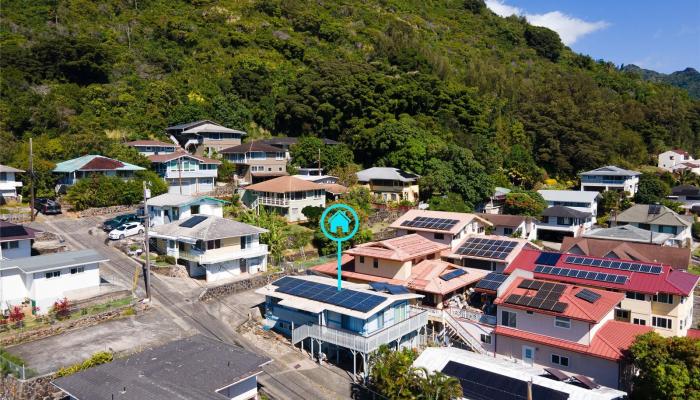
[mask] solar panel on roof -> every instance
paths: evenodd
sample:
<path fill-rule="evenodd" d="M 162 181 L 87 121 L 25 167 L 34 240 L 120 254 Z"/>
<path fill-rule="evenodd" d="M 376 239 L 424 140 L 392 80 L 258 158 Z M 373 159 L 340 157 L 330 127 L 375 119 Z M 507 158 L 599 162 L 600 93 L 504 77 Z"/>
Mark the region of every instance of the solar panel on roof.
<path fill-rule="evenodd" d="M 517 246 L 518 242 L 513 241 L 489 239 L 474 237 L 466 240 L 457 251 L 457 254 L 468 256 L 474 256 L 502 260 L 508 257 L 511 251 Z"/>
<path fill-rule="evenodd" d="M 649 205 L 648 210 L 648 214 L 652 215 L 656 215 L 660 213 L 661 209 L 661 206 L 659 205 Z"/>
<path fill-rule="evenodd" d="M 594 292 L 588 289 L 581 289 L 575 296 L 584 300 L 590 303 L 594 303 L 601 297 L 603 297 L 598 293 Z"/>
<path fill-rule="evenodd" d="M 507 275 L 495 272 L 491 272 L 483 278 L 476 284 L 475 288 L 480 289 L 491 290 L 495 290 L 507 279 Z"/>
<path fill-rule="evenodd" d="M 289 277 L 284 277 L 271 284 L 278 287 L 277 292 L 288 294 L 300 297 L 346 308 L 362 312 L 368 312 L 386 300 L 386 297 L 371 294 L 348 289 L 337 290 L 335 286 Z"/>
<path fill-rule="evenodd" d="M 623 270 L 627 270 L 637 272 L 653 274 L 660 274 L 663 270 L 661 266 L 645 263 L 621 261 L 605 260 L 587 257 L 569 256 L 565 258 L 565 263 L 572 264 L 590 266 L 610 269 Z"/>
<path fill-rule="evenodd" d="M 561 256 L 561 254 L 560 253 L 548 252 L 542 252 L 538 257 L 536 261 L 537 264 L 548 265 L 556 265 L 556 264 L 559 260 Z"/>
<path fill-rule="evenodd" d="M 445 281 L 449 281 L 450 280 L 466 274 L 468 273 L 465 270 L 457 269 L 450 272 L 440 275 L 440 278 Z"/>
<path fill-rule="evenodd" d="M 191 228 L 202 222 L 207 219 L 207 216 L 200 215 L 196 215 L 191 217 L 183 222 L 179 224 L 180 227 Z"/>
<path fill-rule="evenodd" d="M 534 272 L 537 273 L 568 277 L 598 281 L 611 283 L 622 284 L 626 283 L 628 276 L 609 273 L 601 273 L 594 271 L 588 271 L 579 269 L 567 268 L 554 268 L 542 266 L 536 266 Z"/>
<path fill-rule="evenodd" d="M 427 229 L 442 230 L 447 231 L 456 225 L 459 221 L 455 219 L 436 218 L 428 217 L 423 217 L 419 216 L 414 218 L 413 220 L 408 220 L 401 223 L 401 227 L 402 226 Z"/>

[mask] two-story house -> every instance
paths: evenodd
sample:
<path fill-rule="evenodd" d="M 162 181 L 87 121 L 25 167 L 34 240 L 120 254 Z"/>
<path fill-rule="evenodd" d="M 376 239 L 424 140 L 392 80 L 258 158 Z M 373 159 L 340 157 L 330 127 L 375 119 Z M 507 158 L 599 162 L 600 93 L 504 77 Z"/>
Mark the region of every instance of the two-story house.
<path fill-rule="evenodd" d="M 505 271 L 507 275 L 518 269 L 533 272 L 536 279 L 544 279 L 620 293 L 624 295 L 615 310 L 614 316 L 616 320 L 637 325 L 650 326 L 662 336 L 686 336 L 688 329 L 692 326 L 693 310 L 693 293 L 700 277 L 662 264 L 638 261 L 544 252 L 526 249 L 522 251 Z"/>
<path fill-rule="evenodd" d="M 162 154 L 169 154 L 181 150 L 180 146 L 173 143 L 169 143 L 156 140 L 139 140 L 135 141 L 127 142 L 126 145 L 134 148 L 141 154 L 145 156 L 157 155 Z"/>
<path fill-rule="evenodd" d="M 489 213 L 478 213 L 477 216 L 491 223 L 492 225 L 492 234 L 499 236 L 503 236 L 527 239 L 532 240 L 536 238 L 536 220 L 534 217 L 526 216 Z"/>
<path fill-rule="evenodd" d="M 369 371 L 368 359 L 370 354 L 385 344 L 397 348 L 418 346 L 422 341 L 428 319 L 425 311 L 412 307 L 411 303 L 422 296 L 404 290 L 398 293 L 371 290 L 368 285 L 343 282 L 340 291 L 334 278 L 307 275 L 282 277 L 255 292 L 265 296 L 265 325 L 291 338 L 292 344 L 308 350 L 313 358 L 327 356 L 328 361 L 349 360 L 353 365 L 353 376 L 357 376 L 359 359 L 365 377 Z"/>
<path fill-rule="evenodd" d="M 484 234 L 486 228 L 493 226 L 490 222 L 474 214 L 452 212 L 411 209 L 405 213 L 391 224 L 389 228 L 394 229 L 397 236 L 401 236 L 415 233 L 430 240 L 449 245 L 451 250 L 456 250 L 459 244 L 467 235 Z"/>
<path fill-rule="evenodd" d="M 132 179 L 137 171 L 143 171 L 145 168 L 110 158 L 98 155 L 86 155 L 77 158 L 57 163 L 53 172 L 59 176 L 58 184 L 56 188 L 57 192 L 62 192 L 80 180 L 87 177 L 97 174 L 108 176 L 115 176 L 127 180 Z"/>
<path fill-rule="evenodd" d="M 251 275 L 266 270 L 268 249 L 267 245 L 260 243 L 259 236 L 268 230 L 243 223 L 220 217 L 197 214 L 186 219 L 155 227 L 151 232 L 151 236 L 154 240 L 154 246 L 157 251 L 163 254 L 174 257 L 180 265 L 185 265 L 191 277 L 205 276 L 208 283 L 233 279 L 243 274 Z"/>
<path fill-rule="evenodd" d="M 640 172 L 628 170 L 615 166 L 605 166 L 589 171 L 583 172 L 579 174 L 581 181 L 581 191 L 594 191 L 601 192 L 611 190 L 625 192 L 630 197 L 635 195 L 638 188 Z"/>
<path fill-rule="evenodd" d="M 42 231 L 25 226 L 6 221 L 0 220 L 0 260 L 5 259 L 11 259 L 29 257 L 31 256 L 32 244 L 36 234 Z"/>
<path fill-rule="evenodd" d="M 283 216 L 290 222 L 304 221 L 308 218 L 303 214 L 303 209 L 308 206 L 319 207 L 325 207 L 326 201 L 326 191 L 322 185 L 290 176 L 283 176 L 251 185 L 245 187 L 245 193 L 242 199 L 245 204 L 252 208 L 264 207 L 277 213 Z"/>
<path fill-rule="evenodd" d="M 419 200 L 419 187 L 418 182 L 419 176 L 415 174 L 400 170 L 396 168 L 384 167 L 374 167 L 357 172 L 358 183 L 368 188 L 374 196 L 383 200 L 397 202 L 403 201 L 416 202 Z"/>
<path fill-rule="evenodd" d="M 18 180 L 17 174 L 26 172 L 23 170 L 0 164 L 0 204 L 8 200 L 21 200 L 21 195 L 18 194 L 17 189 L 23 186 L 22 182 Z"/>
<path fill-rule="evenodd" d="M 660 153 L 658 156 L 658 167 L 667 171 L 672 172 L 677 165 L 682 164 L 686 162 L 690 162 L 694 161 L 693 157 L 687 152 L 681 149 L 673 149 Z"/>
<path fill-rule="evenodd" d="M 99 288 L 100 282 L 99 263 L 109 261 L 97 251 L 90 249 L 75 251 L 70 251 L 18 258 L 0 260 L 0 313 L 10 306 L 19 305 L 28 298 L 33 306 L 39 307 L 41 313 L 47 313 L 55 301 L 65 298 L 74 300 L 74 296 L 83 297 L 80 292 Z"/>
<path fill-rule="evenodd" d="M 253 141 L 224 149 L 220 152 L 224 158 L 236 166 L 236 171 L 234 179 L 241 186 L 258 183 L 273 178 L 288 175 L 286 168 L 287 166 L 287 159 L 284 152 L 278 148 L 260 141 Z"/>
<path fill-rule="evenodd" d="M 238 145 L 242 142 L 242 137 L 247 133 L 242 131 L 225 127 L 225 126 L 209 120 L 200 120 L 198 121 L 176 125 L 166 128 L 166 132 L 174 142 L 179 143 L 182 148 L 198 155 L 206 155 L 210 157 L 216 152 L 220 152 L 224 149 Z"/>
<path fill-rule="evenodd" d="M 146 157 L 151 161 L 153 168 L 159 176 L 163 177 L 169 186 L 169 193 L 188 195 L 212 192 L 215 187 L 215 182 L 218 176 L 218 168 L 221 162 L 217 160 L 195 155 L 182 151 L 165 154 L 156 154 Z"/>
<path fill-rule="evenodd" d="M 223 217 L 223 206 L 229 202 L 206 196 L 196 196 L 182 195 L 174 193 L 166 193 L 161 195 L 151 198 L 147 202 L 150 221 L 151 226 L 156 226 L 190 218 L 192 215 L 199 214 L 219 217 Z"/>
<path fill-rule="evenodd" d="M 543 198 L 547 204 L 547 207 L 559 206 L 563 206 L 591 214 L 593 219 L 592 222 L 595 223 L 598 212 L 598 202 L 601 198 L 599 192 L 591 191 L 557 190 L 538 190 L 538 192 Z"/>
<path fill-rule="evenodd" d="M 511 191 L 510 189 L 502 187 L 495 187 L 493 195 L 489 197 L 489 199 L 483 203 L 477 205 L 476 210 L 478 213 L 491 214 L 500 214 L 503 212 L 503 208 L 505 204 L 506 197 Z"/>
<path fill-rule="evenodd" d="M 577 237 L 592 228 L 594 216 L 590 212 L 582 211 L 569 207 L 558 205 L 549 207 L 542 211 L 540 219 L 536 222 L 537 234 L 537 239 L 542 240 L 556 242 L 561 242 L 565 236 Z"/>
<path fill-rule="evenodd" d="M 468 235 L 459 244 L 455 250 L 443 255 L 445 258 L 454 263 L 461 266 L 492 271 L 501 272 L 508 267 L 518 254 L 526 247 L 537 248 L 534 244 L 530 243 L 527 239 L 490 235 Z"/>
<path fill-rule="evenodd" d="M 487 271 L 462 267 L 440 260 L 440 252 L 450 249 L 446 244 L 438 243 L 415 234 L 410 234 L 381 241 L 365 243 L 345 251 L 341 261 L 341 275 L 344 280 L 357 283 L 388 284 L 391 291 L 393 287 L 404 287 L 411 291 L 423 295 L 421 305 L 442 309 L 447 301 L 456 294 L 463 294 L 472 286 L 486 275 Z M 333 261 L 314 267 L 312 271 L 332 277 L 337 276 L 337 262 Z"/>
<path fill-rule="evenodd" d="M 638 336 L 651 330 L 648 326 L 635 325 L 615 320 L 615 308 L 626 296 L 621 293 L 535 279 L 518 277 L 499 296 L 495 302 L 498 308 L 497 324 L 495 330 L 495 353 L 499 356 L 517 360 L 526 365 L 548 367 L 583 376 L 601 385 L 616 388 L 626 387 L 632 375 L 632 369 L 624 353 Z"/>
<path fill-rule="evenodd" d="M 646 243 L 616 240 L 608 240 L 585 237 L 576 238 L 566 237 L 562 243 L 560 251 L 564 253 L 583 255 L 596 257 L 613 258 L 629 260 L 634 260 L 642 262 L 652 262 L 670 266 L 675 269 L 686 270 L 690 264 L 691 248 L 683 248 L 657 245 L 652 243 Z"/>
<path fill-rule="evenodd" d="M 667 196 L 668 199 L 679 202 L 683 204 L 683 208 L 688 209 L 695 211 L 693 208 L 698 209 L 700 206 L 700 188 L 692 185 L 678 185 L 680 186 L 673 187 L 671 191 L 671 195 Z"/>
<path fill-rule="evenodd" d="M 680 246 L 690 246 L 691 237 L 691 229 L 693 221 L 693 216 L 680 215 L 667 207 L 662 205 L 656 205 L 636 204 L 617 215 L 614 221 L 616 225 L 624 225 L 628 224 L 649 231 L 669 234 L 673 236 L 673 240 Z"/>

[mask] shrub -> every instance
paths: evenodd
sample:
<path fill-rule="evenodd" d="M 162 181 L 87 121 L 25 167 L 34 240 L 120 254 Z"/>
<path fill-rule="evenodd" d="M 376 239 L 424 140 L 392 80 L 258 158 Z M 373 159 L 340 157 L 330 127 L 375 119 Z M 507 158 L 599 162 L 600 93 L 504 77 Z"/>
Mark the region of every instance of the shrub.
<path fill-rule="evenodd" d="M 20 325 L 23 320 L 25 316 L 25 315 L 21 307 L 17 306 L 13 306 L 10 310 L 9 316 L 8 318 L 10 322 L 15 324 L 16 326 Z"/>
<path fill-rule="evenodd" d="M 59 320 L 67 319 L 71 314 L 69 301 L 64 296 L 64 299 L 55 301 L 50 311 L 50 314 L 54 315 L 55 318 Z"/>
<path fill-rule="evenodd" d="M 109 352 L 98 352 L 93 354 L 90 358 L 86 360 L 81 363 L 77 363 L 70 366 L 59 369 L 55 374 L 55 378 L 58 378 L 74 374 L 75 373 L 99 365 L 107 363 L 113 361 L 113 354 Z"/>
<path fill-rule="evenodd" d="M 136 314 L 136 312 L 134 308 L 133 307 L 129 307 L 122 311 L 121 315 L 124 316 L 131 316 Z"/>

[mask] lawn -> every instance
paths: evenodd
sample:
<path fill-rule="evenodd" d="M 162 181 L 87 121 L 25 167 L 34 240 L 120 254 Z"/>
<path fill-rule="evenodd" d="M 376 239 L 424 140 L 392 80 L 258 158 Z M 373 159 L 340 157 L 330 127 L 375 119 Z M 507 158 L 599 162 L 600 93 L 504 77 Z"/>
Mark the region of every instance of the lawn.
<path fill-rule="evenodd" d="M 687 270 L 688 272 L 696 275 L 700 275 L 700 266 L 694 265 L 689 265 L 688 269 Z"/>

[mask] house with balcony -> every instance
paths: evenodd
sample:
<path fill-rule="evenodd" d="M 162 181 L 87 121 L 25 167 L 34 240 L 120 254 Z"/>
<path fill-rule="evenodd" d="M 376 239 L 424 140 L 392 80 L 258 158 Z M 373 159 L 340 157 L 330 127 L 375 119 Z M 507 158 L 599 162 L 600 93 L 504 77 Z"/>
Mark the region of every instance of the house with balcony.
<path fill-rule="evenodd" d="M 614 222 L 617 225 L 631 225 L 644 230 L 648 231 L 668 234 L 672 235 L 672 240 L 677 245 L 682 247 L 690 245 L 692 239 L 691 230 L 694 221 L 693 216 L 680 215 L 667 207 L 662 205 L 656 205 L 636 204 L 617 215 Z"/>
<path fill-rule="evenodd" d="M 486 213 L 478 213 L 476 215 L 492 224 L 491 233 L 498 236 L 502 236 L 527 239 L 532 240 L 536 238 L 536 219 L 532 217 L 528 216 Z"/>
<path fill-rule="evenodd" d="M 247 351 L 240 347 L 199 334 L 194 336 L 180 339 L 96 366 L 53 380 L 52 384 L 63 392 L 63 399 L 72 400 L 123 399 L 163 400 L 184 399 L 217 400 L 249 400 L 258 399 L 258 387 L 257 376 L 263 372 L 263 367 L 271 362 L 269 358 Z"/>
<path fill-rule="evenodd" d="M 498 308 L 494 352 L 497 357 L 512 359 L 528 366 L 558 369 L 568 374 L 582 376 L 582 382 L 617 388 L 627 388 L 633 375 L 633 369 L 625 353 L 637 336 L 649 332 L 651 327 L 622 322 L 615 319 L 616 306 L 626 297 L 624 293 L 528 278 L 518 277 L 498 297 L 495 302 Z"/>
<path fill-rule="evenodd" d="M 505 271 L 506 275 L 518 270 L 533 272 L 535 279 L 544 279 L 583 287 L 599 289 L 624 295 L 614 309 L 614 317 L 616 321 L 651 327 L 662 336 L 686 336 L 689 328 L 693 326 L 693 294 L 700 277 L 664 264 L 612 258 L 543 252 L 538 250 L 527 249 L 522 251 L 510 266 Z"/>
<path fill-rule="evenodd" d="M 443 253 L 443 258 L 453 263 L 464 267 L 480 269 L 488 271 L 492 271 L 501 272 L 508 267 L 519 253 L 525 248 L 538 248 L 535 244 L 531 243 L 526 239 L 492 235 L 467 235 L 459 244 L 455 250 Z"/>
<path fill-rule="evenodd" d="M 478 213 L 493 214 L 502 214 L 505 203 L 506 197 L 511 191 L 510 189 L 502 187 L 495 187 L 494 194 L 485 202 L 477 205 L 476 210 Z"/>
<path fill-rule="evenodd" d="M 660 153 L 658 156 L 658 168 L 663 169 L 669 172 L 673 172 L 677 166 L 681 165 L 687 162 L 691 162 L 695 161 L 691 155 L 687 151 L 680 149 L 673 149 Z"/>
<path fill-rule="evenodd" d="M 185 150 L 201 156 L 204 155 L 211 157 L 214 152 L 220 152 L 224 149 L 241 144 L 242 138 L 247 133 L 242 131 L 226 127 L 210 120 L 201 120 L 193 122 L 180 124 L 166 128 L 166 132 L 170 137 L 174 144 L 176 142 Z"/>
<path fill-rule="evenodd" d="M 268 246 L 259 242 L 260 234 L 268 231 L 261 228 L 221 217 L 198 214 L 188 218 L 155 227 L 150 233 L 153 243 L 153 248 L 160 253 L 175 258 L 179 264 L 186 267 L 190 276 L 195 277 L 205 277 L 208 283 L 235 279 L 244 275 L 252 275 L 266 270 L 267 264 Z"/>
<path fill-rule="evenodd" d="M 606 240 L 589 237 L 577 237 L 579 238 L 566 237 L 562 243 L 560 251 L 564 253 L 574 254 L 615 259 L 633 260 L 643 262 L 652 262 L 670 266 L 675 269 L 682 270 L 686 270 L 690 262 L 691 252 L 690 248 L 684 248 L 665 246 L 661 246 L 657 244 L 615 240 Z"/>
<path fill-rule="evenodd" d="M 389 290 L 399 290 L 403 288 L 423 296 L 420 301 L 420 305 L 442 310 L 454 295 L 462 295 L 489 272 L 483 270 L 466 268 L 441 260 L 440 253 L 448 249 L 447 245 L 437 243 L 416 234 L 410 234 L 381 241 L 365 243 L 345 251 L 341 261 L 341 275 L 343 280 L 356 283 L 387 284 Z M 337 276 L 337 262 L 333 261 L 316 266 L 312 270 L 317 273 L 332 277 Z"/>
<path fill-rule="evenodd" d="M 414 209 L 410 209 L 391 224 L 389 228 L 395 231 L 396 236 L 402 236 L 412 234 L 416 234 L 430 240 L 443 244 L 447 244 L 451 250 L 456 250 L 457 246 L 467 235 L 484 234 L 485 230 L 492 225 L 489 221 L 475 214 Z"/>
<path fill-rule="evenodd" d="M 79 298 L 84 298 L 85 291 L 93 291 L 99 288 L 101 282 L 99 268 L 99 263 L 109 260 L 93 249 L 78 250 L 18 258 L 0 260 L 0 313 L 10 306 L 20 305 L 28 298 L 32 306 L 39 307 L 41 313 L 47 313 L 55 301 L 65 298 L 72 300 Z"/>
<path fill-rule="evenodd" d="M 536 222 L 537 233 L 536 237 L 540 240 L 556 242 L 561 242 L 565 236 L 579 237 L 593 226 L 593 220 L 594 216 L 591 213 L 564 206 L 559 205 L 546 208 L 541 214 L 541 218 Z"/>
<path fill-rule="evenodd" d="M 251 208 L 263 207 L 285 217 L 290 222 L 295 222 L 307 220 L 302 211 L 304 207 L 310 206 L 319 207 L 325 207 L 326 201 L 326 191 L 322 185 L 290 176 L 283 176 L 248 186 L 247 185 L 243 198 L 243 202 Z"/>
<path fill-rule="evenodd" d="M 601 198 L 600 193 L 593 191 L 556 190 L 538 190 L 538 192 L 543 198 L 547 204 L 547 207 L 562 206 L 587 213 L 592 215 L 592 222 L 595 223 L 598 212 L 598 202 Z"/>
<path fill-rule="evenodd" d="M 595 191 L 600 192 L 612 190 L 626 193 L 628 197 L 633 197 L 636 193 L 638 188 L 640 172 L 628 170 L 615 166 L 605 166 L 589 171 L 583 172 L 579 174 L 581 181 L 581 191 Z"/>
<path fill-rule="evenodd" d="M 236 168 L 234 179 L 239 185 L 244 186 L 261 182 L 278 177 L 288 175 L 286 168 L 288 160 L 282 150 L 278 148 L 260 141 L 253 141 L 224 149 L 220 151 L 223 157 L 231 163 L 235 164 Z"/>
<path fill-rule="evenodd" d="M 68 187 L 73 185 L 80 180 L 95 175 L 101 175 L 118 177 L 124 180 L 129 180 L 135 177 L 136 172 L 145 170 L 145 168 L 100 155 L 87 155 L 77 158 L 57 163 L 53 171 L 59 177 L 56 189 L 59 193 L 65 191 Z"/>
<path fill-rule="evenodd" d="M 21 196 L 16 189 L 23 187 L 23 183 L 18 178 L 17 174 L 26 172 L 23 170 L 0 164 L 0 204 L 1 204 L 9 200 L 17 200 L 21 201 Z"/>
<path fill-rule="evenodd" d="M 292 344 L 310 352 L 312 357 L 340 363 L 341 358 L 352 363 L 354 377 L 358 372 L 358 366 L 366 377 L 369 371 L 368 357 L 382 345 L 388 345 L 393 348 L 416 347 L 423 342 L 428 320 L 427 312 L 412 305 L 421 296 L 407 291 L 391 292 L 372 290 L 369 285 L 353 283 L 343 281 L 339 291 L 337 279 L 319 276 L 307 275 L 283 277 L 257 290 L 257 294 L 265 295 L 265 326 L 291 338 Z"/>
<path fill-rule="evenodd" d="M 393 202 L 408 201 L 414 203 L 419 200 L 419 194 L 418 175 L 390 167 L 374 167 L 357 172 L 358 183 L 368 188 L 375 197 L 387 202 L 389 201 Z"/>
<path fill-rule="evenodd" d="M 192 216 L 198 214 L 219 217 L 223 217 L 223 206 L 229 202 L 222 200 L 206 196 L 198 196 L 182 195 L 174 193 L 164 193 L 164 194 L 148 199 L 148 209 L 150 222 L 151 226 L 157 226 L 167 224 L 176 221 L 188 219 Z"/>
<path fill-rule="evenodd" d="M 22 258 L 31 256 L 33 242 L 35 235 L 41 231 L 22 225 L 0 220 L 0 260 Z"/>
<path fill-rule="evenodd" d="M 168 191 L 173 194 L 192 195 L 208 193 L 214 190 L 216 180 L 218 176 L 218 168 L 221 162 L 217 160 L 195 155 L 182 151 L 166 154 L 155 154 L 147 157 L 151 162 L 154 170 L 167 182 L 169 187 Z"/>
<path fill-rule="evenodd" d="M 137 140 L 135 141 L 127 142 L 126 145 L 134 148 L 141 154 L 145 156 L 157 155 L 162 154 L 170 154 L 175 152 L 181 150 L 181 147 L 172 142 L 169 143 L 156 140 Z"/>

